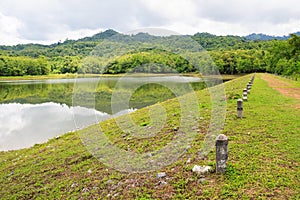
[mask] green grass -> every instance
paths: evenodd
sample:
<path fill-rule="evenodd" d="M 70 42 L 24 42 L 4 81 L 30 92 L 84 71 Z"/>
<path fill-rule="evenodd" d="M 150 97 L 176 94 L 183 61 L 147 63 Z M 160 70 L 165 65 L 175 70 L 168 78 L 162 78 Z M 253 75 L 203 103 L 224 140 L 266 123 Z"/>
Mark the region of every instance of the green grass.
<path fill-rule="evenodd" d="M 227 114 L 225 127 L 223 133 L 229 136 L 229 157 L 228 168 L 224 176 L 213 173 L 205 175 L 205 181 L 200 182 L 201 176 L 194 174 L 191 170 L 195 164 L 215 166 L 214 159 L 214 151 L 208 154 L 207 158 L 203 159 L 199 158 L 198 152 L 201 147 L 204 136 L 209 125 L 211 106 L 209 102 L 210 96 L 207 89 L 197 92 L 202 120 L 197 126 L 197 134 L 190 148 L 180 158 L 170 165 L 159 170 L 145 173 L 122 173 L 106 166 L 93 157 L 86 149 L 79 137 L 79 132 L 65 134 L 57 139 L 51 139 L 47 143 L 36 145 L 32 148 L 6 152 L 0 152 L 0 199 L 128 199 L 251 199 L 300 199 L 300 173 L 299 169 L 300 155 L 300 111 L 293 107 L 299 102 L 293 99 L 285 97 L 278 92 L 270 88 L 266 82 L 261 79 L 262 74 L 257 74 L 248 102 L 244 102 L 244 119 L 236 119 L 236 99 L 242 94 L 242 90 L 250 79 L 251 74 L 225 83 L 227 98 Z M 176 128 L 179 124 L 179 107 L 177 100 L 169 100 L 160 104 L 167 110 L 167 125 L 154 137 L 146 139 L 137 139 L 128 134 L 124 134 L 113 119 L 101 123 L 101 128 L 115 145 L 126 150 L 128 147 L 132 151 L 140 153 L 160 149 L 173 139 Z M 148 108 L 143 108 L 132 114 L 133 121 L 141 127 L 146 127 L 152 124 L 148 115 Z M 158 172 L 166 172 L 167 176 L 165 185 L 155 177 Z M 191 162 L 187 164 L 188 157 Z M 81 131 L 87 131 L 93 127 Z"/>
<path fill-rule="evenodd" d="M 284 81 L 289 84 L 296 87 L 300 87 L 300 78 L 298 78 L 296 82 L 296 80 L 294 80 L 280 76 L 273 76 L 276 78 L 280 80 Z"/>

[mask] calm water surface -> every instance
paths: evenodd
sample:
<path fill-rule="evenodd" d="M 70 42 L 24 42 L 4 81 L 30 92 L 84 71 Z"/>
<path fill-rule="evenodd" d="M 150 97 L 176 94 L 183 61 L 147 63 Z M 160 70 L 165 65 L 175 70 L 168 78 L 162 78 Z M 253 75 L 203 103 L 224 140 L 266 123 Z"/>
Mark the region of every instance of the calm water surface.
<path fill-rule="evenodd" d="M 45 142 L 49 139 L 70 131 L 76 130 L 109 118 L 115 116 L 130 112 L 143 107 L 175 97 L 175 93 L 189 91 L 185 88 L 190 87 L 196 90 L 204 89 L 205 85 L 199 78 L 171 76 L 157 77 L 123 77 L 121 82 L 119 77 L 64 79 L 24 81 L 4 81 L 0 82 L 0 151 L 17 149 L 29 147 L 37 143 Z M 130 101 L 125 104 L 121 98 L 117 98 L 113 105 L 117 108 L 112 110 L 111 96 L 116 90 L 119 97 L 130 95 Z M 83 91 L 74 95 L 74 84 Z M 75 96 L 76 104 L 72 104 Z M 74 121 L 74 114 L 76 119 Z"/>

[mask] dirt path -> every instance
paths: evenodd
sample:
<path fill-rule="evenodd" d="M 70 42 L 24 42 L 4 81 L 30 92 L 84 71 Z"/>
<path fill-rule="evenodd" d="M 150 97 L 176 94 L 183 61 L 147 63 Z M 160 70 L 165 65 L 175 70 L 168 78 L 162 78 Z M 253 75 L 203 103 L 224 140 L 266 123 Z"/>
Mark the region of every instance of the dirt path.
<path fill-rule="evenodd" d="M 269 86 L 278 91 L 283 95 L 297 99 L 300 101 L 300 88 L 295 86 L 291 84 L 276 78 L 276 77 L 273 76 L 268 74 L 262 74 L 262 79 L 268 82 Z M 299 109 L 300 109 L 300 102 L 296 107 Z"/>

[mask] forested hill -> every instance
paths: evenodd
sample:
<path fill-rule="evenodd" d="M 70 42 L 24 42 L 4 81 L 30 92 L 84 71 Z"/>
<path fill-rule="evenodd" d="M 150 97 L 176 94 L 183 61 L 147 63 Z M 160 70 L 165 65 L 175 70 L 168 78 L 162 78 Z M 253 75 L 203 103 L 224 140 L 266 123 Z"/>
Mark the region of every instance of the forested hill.
<path fill-rule="evenodd" d="M 86 56 L 98 45 L 101 40 L 108 38 L 119 33 L 113 30 L 107 30 L 97 34 L 91 37 L 86 37 L 81 39 L 75 40 L 71 40 L 67 39 L 63 42 L 59 41 L 56 43 L 50 45 L 30 44 L 21 44 L 13 46 L 0 46 L 1 55 L 5 54 L 17 56 L 27 56 L 35 58 L 41 56 L 51 57 L 64 56 Z"/>
<path fill-rule="evenodd" d="M 260 34 L 253 33 L 247 36 L 245 36 L 246 39 L 253 40 L 259 40 L 263 41 L 272 40 L 286 40 L 290 38 L 290 35 L 280 36 L 272 36 L 260 33 Z M 297 33 L 292 33 L 299 36 L 300 34 L 300 32 L 295 32 Z"/>
<path fill-rule="evenodd" d="M 207 33 L 196 33 L 191 37 L 196 41 L 205 49 L 206 49 L 215 63 L 202 63 L 205 65 L 210 65 L 218 68 L 221 73 L 232 74 L 256 72 L 268 72 L 293 76 L 299 76 L 300 72 L 300 58 L 299 54 L 300 44 L 300 37 L 295 34 L 280 38 L 258 34 L 253 34 L 245 37 L 235 36 L 218 36 Z M 0 76 L 14 76 L 65 73 L 76 73 L 81 67 L 83 59 L 89 55 L 91 51 L 105 39 L 117 34 L 123 37 L 120 33 L 110 29 L 90 37 L 86 37 L 78 40 L 67 40 L 50 45 L 30 44 L 23 44 L 12 46 L 0 46 Z M 139 65 L 160 60 L 162 64 L 171 63 L 175 70 L 182 72 L 190 72 L 196 69 L 191 66 L 180 58 L 165 54 L 162 52 L 152 51 L 154 52 L 135 52 L 134 55 L 125 55 L 118 60 L 111 62 L 104 73 L 111 73 L 111 74 L 128 72 L 133 67 L 138 64 Z M 87 73 L 100 73 L 100 70 L 93 66 L 93 71 L 84 71 Z M 163 68 L 158 68 L 155 72 L 160 73 L 165 72 Z M 143 33 L 142 37 L 156 38 Z M 138 37 L 138 34 L 132 37 Z"/>
<path fill-rule="evenodd" d="M 56 43 L 50 45 L 32 44 L 21 44 L 10 46 L 0 45 L 0 53 L 1 55 L 5 54 L 21 56 L 37 57 L 42 55 L 47 57 L 60 56 L 84 56 L 88 55 L 93 48 L 102 40 L 110 37 L 119 33 L 111 29 L 106 30 L 106 31 L 98 33 L 90 37 L 87 37 L 76 40 L 71 40 L 67 39 L 63 42 L 59 41 Z M 270 40 L 286 40 L 290 38 L 290 36 L 272 36 L 261 34 L 252 34 L 244 37 L 236 36 L 218 36 L 208 33 L 197 33 L 192 36 L 195 40 L 201 44 L 201 46 L 207 50 L 222 49 L 230 49 L 253 48 L 258 43 L 263 41 Z M 300 32 L 297 32 L 296 35 L 300 35 Z"/>
<path fill-rule="evenodd" d="M 0 55 L 6 55 L 27 56 L 35 58 L 42 55 L 47 57 L 60 56 L 87 56 L 101 40 L 106 39 L 110 37 L 119 33 L 111 29 L 96 34 L 90 37 L 87 37 L 76 40 L 71 40 L 67 39 L 63 42 L 59 41 L 56 43 L 50 45 L 32 44 L 22 44 L 11 46 L 0 45 Z M 192 36 L 205 50 L 226 49 L 246 49 L 255 48 L 259 44 L 265 44 L 264 41 L 269 40 L 286 40 L 290 38 L 290 36 L 272 36 L 261 34 L 252 34 L 244 37 L 238 36 L 218 36 L 208 33 L 197 33 Z M 300 32 L 297 32 L 296 35 L 300 35 Z"/>

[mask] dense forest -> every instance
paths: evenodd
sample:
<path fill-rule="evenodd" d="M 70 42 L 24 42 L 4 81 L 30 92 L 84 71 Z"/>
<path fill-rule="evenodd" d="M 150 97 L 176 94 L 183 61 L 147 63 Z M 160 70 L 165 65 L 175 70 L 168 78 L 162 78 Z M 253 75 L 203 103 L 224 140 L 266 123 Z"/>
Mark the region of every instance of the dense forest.
<path fill-rule="evenodd" d="M 29 44 L 10 46 L 0 46 L 0 76 L 46 75 L 51 74 L 78 73 L 106 73 L 111 74 L 124 73 L 134 69 L 135 66 L 144 65 L 144 69 L 142 68 L 134 72 L 144 72 L 151 68 L 150 72 L 159 73 L 168 73 L 173 71 L 170 68 L 180 73 L 187 72 L 196 72 L 197 68 L 180 56 L 161 50 L 146 49 L 138 51 L 133 51 L 124 55 L 117 57 L 109 62 L 103 69 L 100 69 L 99 64 L 96 58 L 90 58 L 90 63 L 94 63 L 88 71 L 82 67 L 83 63 L 97 45 L 101 46 L 101 41 L 115 35 L 123 36 L 113 30 L 108 30 L 89 37 L 84 38 L 77 40 L 68 40 L 50 45 Z M 247 37 L 231 36 L 218 36 L 207 33 L 198 33 L 190 37 L 203 47 L 211 57 L 213 63 L 204 63 L 209 61 L 204 60 L 203 66 L 209 66 L 217 68 L 223 74 L 235 74 L 257 72 L 268 72 L 287 76 L 300 77 L 300 36 L 293 34 L 281 38 L 275 37 L 274 38 L 259 34 L 253 34 Z M 145 65 L 151 63 L 155 63 L 157 65 Z M 149 35 L 148 37 L 156 38 Z"/>

